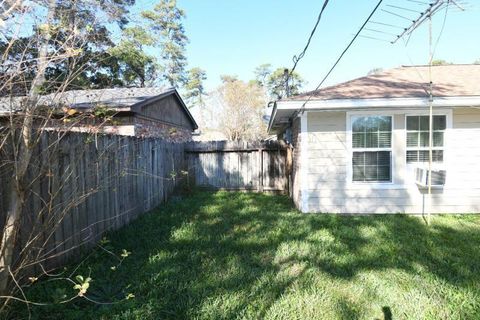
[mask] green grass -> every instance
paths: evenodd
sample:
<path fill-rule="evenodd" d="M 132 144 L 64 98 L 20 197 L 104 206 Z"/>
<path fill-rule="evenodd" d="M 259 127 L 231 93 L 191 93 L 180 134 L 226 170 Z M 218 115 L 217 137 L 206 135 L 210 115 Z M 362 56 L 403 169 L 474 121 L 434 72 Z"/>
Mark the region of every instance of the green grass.
<path fill-rule="evenodd" d="M 133 293 L 135 298 L 110 305 L 96 305 L 79 298 L 68 304 L 31 308 L 32 319 L 161 319 L 166 318 L 219 319 L 480 319 L 480 216 L 438 216 L 433 218 L 431 227 L 427 227 L 421 218 L 403 215 L 351 216 L 301 214 L 293 208 L 287 197 L 245 193 L 199 192 L 190 197 L 167 205 L 143 216 L 129 226 L 108 236 L 110 249 L 117 253 L 124 249 L 133 252 L 115 272 L 109 269 L 116 261 L 103 251 L 97 250 L 76 273 L 93 277 L 88 293 L 90 297 L 100 301 L 119 301 L 128 293 Z M 37 301 L 49 301 L 56 296 L 75 294 L 71 286 L 58 281 L 52 282 L 40 281 L 27 291 L 28 298 Z M 18 305 L 9 314 L 13 317 L 28 316 L 24 306 Z"/>

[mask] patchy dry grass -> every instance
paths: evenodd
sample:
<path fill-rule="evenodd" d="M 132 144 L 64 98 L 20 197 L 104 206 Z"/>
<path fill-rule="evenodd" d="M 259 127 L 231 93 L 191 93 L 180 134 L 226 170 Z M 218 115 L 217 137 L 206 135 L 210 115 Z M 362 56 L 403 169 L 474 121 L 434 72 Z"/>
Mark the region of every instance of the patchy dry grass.
<path fill-rule="evenodd" d="M 32 307 L 33 319 L 153 319 L 174 318 L 213 319 L 475 319 L 480 313 L 480 216 L 434 216 L 432 226 L 428 228 L 420 218 L 402 215 L 349 217 L 332 215 L 303 215 L 294 210 L 286 197 L 243 193 L 216 193 L 198 192 L 189 198 L 169 204 L 141 218 L 127 227 L 110 235 L 110 249 L 118 253 L 125 248 L 132 253 L 116 271 L 110 269 L 115 260 L 98 249 L 77 272 L 94 278 L 87 295 L 99 301 L 121 301 L 112 305 L 97 305 L 78 299 L 68 304 L 45 307 Z M 70 285 L 41 281 L 26 292 L 32 300 L 50 301 L 57 295 L 74 293 Z M 19 305 L 9 313 L 15 318 L 28 316 Z M 127 293 L 134 293 L 135 299 L 121 300 Z"/>

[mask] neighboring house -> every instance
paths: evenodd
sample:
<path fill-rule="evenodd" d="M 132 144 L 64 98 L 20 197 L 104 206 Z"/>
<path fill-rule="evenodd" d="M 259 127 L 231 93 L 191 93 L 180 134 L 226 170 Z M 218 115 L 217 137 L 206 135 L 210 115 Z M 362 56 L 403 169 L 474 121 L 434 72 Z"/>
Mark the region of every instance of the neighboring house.
<path fill-rule="evenodd" d="M 268 130 L 280 136 L 287 136 L 294 146 L 293 169 L 293 197 L 297 206 L 304 212 L 369 213 L 422 213 L 428 210 L 428 199 L 425 186 L 425 177 L 415 175 L 424 172 L 415 168 L 428 168 L 429 150 L 429 70 L 428 66 L 411 66 L 389 70 L 290 98 L 278 101 L 274 107 Z M 432 213 L 465 213 L 480 212 L 480 65 L 444 65 L 432 67 L 434 116 L 433 123 L 433 166 L 436 176 L 432 175 L 435 185 L 432 197 Z M 304 104 L 311 95 L 311 100 Z"/>
<path fill-rule="evenodd" d="M 103 113 L 111 115 L 111 120 L 101 124 L 100 132 L 142 137 L 158 137 L 173 141 L 191 141 L 193 131 L 199 128 L 177 91 L 173 88 L 115 88 L 113 89 L 77 90 L 51 94 L 40 97 L 39 105 L 50 107 L 55 107 L 61 110 L 65 108 L 76 110 L 80 114 L 94 114 L 98 115 Z M 16 112 L 21 112 L 21 105 L 23 97 L 5 97 L 0 99 L 0 117 L 7 118 Z M 80 131 L 85 131 L 98 129 L 99 119 L 93 122 L 86 117 L 78 126 L 71 128 Z M 59 122 L 51 126 L 60 126 Z"/>

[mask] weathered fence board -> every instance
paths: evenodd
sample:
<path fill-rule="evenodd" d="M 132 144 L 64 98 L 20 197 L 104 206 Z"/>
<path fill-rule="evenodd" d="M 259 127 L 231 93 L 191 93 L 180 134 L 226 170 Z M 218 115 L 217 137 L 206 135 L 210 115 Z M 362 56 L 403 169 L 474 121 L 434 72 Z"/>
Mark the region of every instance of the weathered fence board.
<path fill-rule="evenodd" d="M 15 250 L 17 262 L 24 261 L 27 254 L 29 262 L 42 261 L 43 266 L 49 269 L 61 266 L 84 245 L 94 245 L 105 231 L 117 229 L 127 224 L 139 215 L 156 207 L 166 200 L 178 181 L 179 174 L 173 174 L 186 169 L 184 145 L 166 142 L 162 140 L 142 139 L 133 137 L 101 135 L 95 136 L 79 133 L 43 132 L 40 137 L 38 145 L 33 149 L 32 163 L 28 172 L 29 186 L 21 222 L 18 227 L 20 231 Z M 5 221 L 8 205 L 13 174 L 12 159 L 7 148 L 3 148 L 0 157 L 0 223 L 2 227 Z"/>
<path fill-rule="evenodd" d="M 214 189 L 263 191 L 287 193 L 288 189 L 287 155 L 288 145 L 279 141 L 272 141 L 268 142 L 193 142 L 186 145 L 186 156 L 189 172 L 193 176 L 196 186 Z"/>
<path fill-rule="evenodd" d="M 106 231 L 117 229 L 129 223 L 143 213 L 156 207 L 169 198 L 179 180 L 184 177 L 182 171 L 187 170 L 195 185 L 214 189 L 262 191 L 288 193 L 288 146 L 280 142 L 218 142 L 175 144 L 156 139 L 142 139 L 131 137 L 108 135 L 95 136 L 81 133 L 44 132 L 33 150 L 32 163 L 28 172 L 29 183 L 24 210 L 19 228 L 20 232 L 15 249 L 16 261 L 41 261 L 44 268 L 51 269 L 63 265 L 71 257 L 78 254 L 81 246 L 93 246 Z M 8 146 L 0 149 L 0 228 L 4 224 L 8 207 L 13 174 L 12 149 Z"/>

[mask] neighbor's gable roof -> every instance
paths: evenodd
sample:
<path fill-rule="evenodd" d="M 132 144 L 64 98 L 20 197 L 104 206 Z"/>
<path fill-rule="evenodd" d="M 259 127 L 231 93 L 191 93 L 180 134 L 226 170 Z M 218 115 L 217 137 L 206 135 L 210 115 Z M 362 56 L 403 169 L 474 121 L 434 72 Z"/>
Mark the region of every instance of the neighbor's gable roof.
<path fill-rule="evenodd" d="M 199 127 L 175 88 L 151 87 L 149 88 L 118 88 L 104 89 L 82 90 L 74 90 L 57 93 L 48 94 L 40 97 L 39 104 L 49 106 L 68 106 L 71 108 L 89 110 L 99 106 L 103 106 L 118 111 L 133 111 L 137 108 L 172 95 L 176 96 L 185 113 L 192 123 L 194 128 Z M 0 99 L 0 115 L 9 114 L 22 109 L 21 104 L 25 97 L 5 97 Z"/>
<path fill-rule="evenodd" d="M 315 91 L 301 94 L 285 100 L 302 100 L 306 99 L 311 95 L 311 100 L 356 99 L 395 98 L 417 98 L 428 97 L 429 81 L 429 66 L 402 66 L 402 67 L 391 69 L 375 74 L 359 78 Z M 432 66 L 433 92 L 433 96 L 440 97 L 480 96 L 480 65 L 440 65 L 442 66 Z"/>
<path fill-rule="evenodd" d="M 106 89 L 84 90 L 74 90 L 56 94 L 52 94 L 45 96 L 45 100 L 56 101 L 56 103 L 68 105 L 73 108 L 92 108 L 97 105 L 101 105 L 115 109 L 119 109 L 132 106 L 138 103 L 141 103 L 154 97 L 165 94 L 172 93 L 176 89 L 170 88 L 153 87 L 149 88 L 116 88 Z"/>

